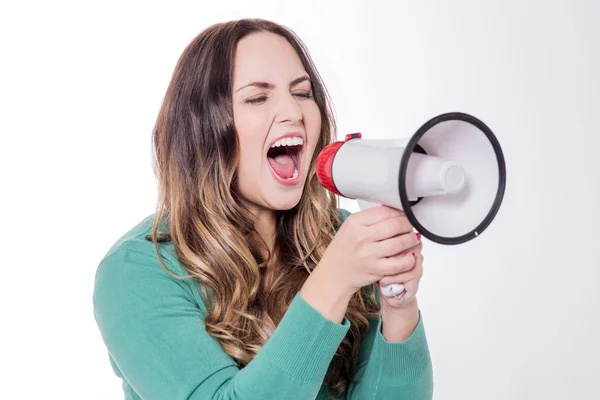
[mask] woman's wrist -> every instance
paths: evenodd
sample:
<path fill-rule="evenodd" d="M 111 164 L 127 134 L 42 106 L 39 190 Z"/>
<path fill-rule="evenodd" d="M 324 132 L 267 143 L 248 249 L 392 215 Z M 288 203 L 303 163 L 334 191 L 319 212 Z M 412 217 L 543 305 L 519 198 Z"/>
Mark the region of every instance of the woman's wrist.
<path fill-rule="evenodd" d="M 308 277 L 300 291 L 300 296 L 310 305 L 319 312 L 326 318 L 337 323 L 342 323 L 344 317 L 346 313 L 352 294 L 342 290 L 338 290 L 338 288 L 335 284 L 333 279 L 329 279 L 325 271 L 321 269 L 317 266 Z"/>
<path fill-rule="evenodd" d="M 382 319 L 382 333 L 387 342 L 404 342 L 412 335 L 419 321 L 419 312 L 418 303 L 416 297 L 411 303 L 401 308 L 392 308 L 383 304 L 381 309 Z"/>

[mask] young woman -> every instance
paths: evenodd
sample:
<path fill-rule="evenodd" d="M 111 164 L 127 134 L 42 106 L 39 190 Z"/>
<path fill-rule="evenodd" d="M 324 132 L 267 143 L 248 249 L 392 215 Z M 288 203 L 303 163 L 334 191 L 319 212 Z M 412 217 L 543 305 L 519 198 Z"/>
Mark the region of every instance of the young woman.
<path fill-rule="evenodd" d="M 338 207 L 338 199 L 321 187 L 313 166 L 318 153 L 337 136 L 326 91 L 304 45 L 292 31 L 266 20 L 243 20 L 213 25 L 195 38 L 184 51 L 176 66 L 153 132 L 156 174 L 159 180 L 160 195 L 157 210 L 121 237 L 100 262 L 95 279 L 94 313 L 115 373 L 121 378 L 126 399 L 381 399 L 431 399 L 433 390 L 431 362 L 425 332 L 415 296 L 422 273 L 421 241 L 402 212 L 382 206 L 351 214 Z M 404 282 L 406 290 L 401 296 L 380 299 L 377 283 Z"/>

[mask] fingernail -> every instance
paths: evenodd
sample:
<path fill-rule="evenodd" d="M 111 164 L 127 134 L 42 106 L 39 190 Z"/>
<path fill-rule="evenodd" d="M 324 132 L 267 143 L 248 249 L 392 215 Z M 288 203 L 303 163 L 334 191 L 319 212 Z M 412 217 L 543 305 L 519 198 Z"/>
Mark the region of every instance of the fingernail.
<path fill-rule="evenodd" d="M 376 285 L 380 285 L 380 281 L 375 282 L 378 284 Z"/>
<path fill-rule="evenodd" d="M 421 241 L 421 237 L 422 235 L 421 234 L 417 232 L 416 235 L 419 241 L 420 239 Z"/>
<path fill-rule="evenodd" d="M 413 257 L 417 258 L 416 257 L 416 256 L 414 252 L 412 253 Z"/>

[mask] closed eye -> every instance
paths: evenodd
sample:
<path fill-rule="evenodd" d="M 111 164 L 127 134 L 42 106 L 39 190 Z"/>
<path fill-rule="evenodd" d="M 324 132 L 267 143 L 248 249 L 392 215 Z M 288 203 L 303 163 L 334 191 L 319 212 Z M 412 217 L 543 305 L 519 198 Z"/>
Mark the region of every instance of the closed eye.
<path fill-rule="evenodd" d="M 293 95 L 304 99 L 309 99 L 313 97 L 311 93 L 296 93 Z"/>
<path fill-rule="evenodd" d="M 267 100 L 267 96 L 262 96 L 255 98 L 246 100 L 245 103 L 250 104 L 259 104 L 264 102 Z M 314 97 L 311 93 L 294 93 L 293 95 L 298 98 L 305 99 L 309 99 Z"/>
<path fill-rule="evenodd" d="M 248 99 L 244 102 L 246 103 L 251 104 L 257 104 L 266 101 L 267 97 L 266 96 L 262 96 L 257 98 L 252 99 Z"/>

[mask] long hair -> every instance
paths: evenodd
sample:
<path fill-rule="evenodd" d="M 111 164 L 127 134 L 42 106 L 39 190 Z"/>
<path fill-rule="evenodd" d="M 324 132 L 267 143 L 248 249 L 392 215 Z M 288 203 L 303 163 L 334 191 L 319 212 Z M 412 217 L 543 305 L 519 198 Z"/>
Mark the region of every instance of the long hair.
<path fill-rule="evenodd" d="M 222 348 L 242 368 L 250 362 L 268 339 L 265 329 L 273 332 L 289 305 L 321 258 L 339 226 L 338 198 L 328 193 L 318 181 L 314 166 L 316 157 L 323 148 L 335 139 L 336 128 L 329 96 L 305 46 L 292 30 L 269 21 L 258 19 L 245 19 L 213 25 L 202 32 L 187 46 L 177 63 L 161 107 L 153 132 L 154 170 L 159 182 L 159 197 L 151 235 L 158 258 L 165 271 L 178 279 L 193 278 L 200 284 L 208 312 L 205 318 L 206 331 L 218 340 Z M 303 193 L 298 205 L 292 209 L 278 212 L 276 219 L 276 242 L 272 253 L 256 233 L 252 216 L 242 200 L 237 182 L 239 146 L 233 118 L 232 101 L 233 63 L 237 42 L 253 32 L 270 32 L 284 37 L 296 51 L 311 79 L 314 99 L 319 108 L 322 120 L 321 133 L 313 155 Z M 368 327 L 369 319 L 377 318 L 379 309 L 372 290 L 368 287 L 355 292 L 345 315 L 351 324 L 350 330 L 340 345 L 328 370 L 328 393 L 346 391 L 356 366 L 361 338 Z M 172 240 L 178 259 L 190 276 L 186 277 L 176 276 L 166 268 L 158 252 L 158 241 Z M 160 221 L 166 221 L 170 232 L 158 232 Z"/>

